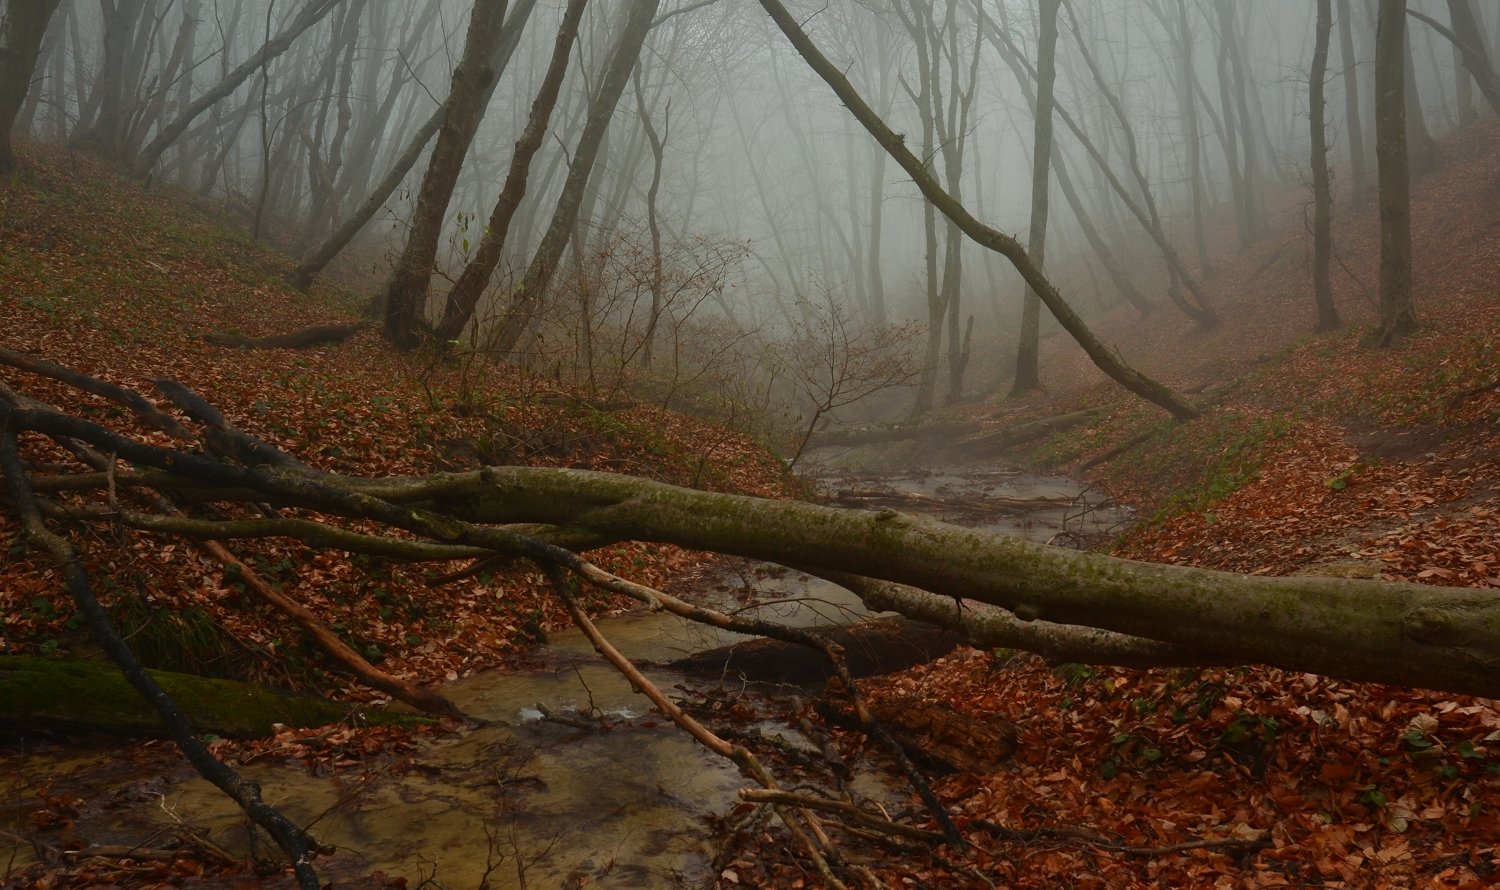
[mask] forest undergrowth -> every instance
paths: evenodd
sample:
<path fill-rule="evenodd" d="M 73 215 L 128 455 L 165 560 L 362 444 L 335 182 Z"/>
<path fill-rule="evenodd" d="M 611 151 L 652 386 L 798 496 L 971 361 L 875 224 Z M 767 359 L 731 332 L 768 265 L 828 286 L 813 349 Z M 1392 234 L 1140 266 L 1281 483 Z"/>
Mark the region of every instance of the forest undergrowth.
<path fill-rule="evenodd" d="M 1187 392 L 1238 383 L 1205 419 L 1175 426 L 1109 388 L 1057 337 L 1043 353 L 1044 396 L 973 408 L 989 424 L 1095 404 L 1107 407 L 1101 421 L 1032 450 L 1028 460 L 1081 473 L 1148 519 L 1112 545 L 1123 556 L 1261 573 L 1318 572 L 1500 588 L 1500 225 L 1500 126 L 1475 125 L 1444 144 L 1444 167 L 1414 191 L 1419 332 L 1392 351 L 1362 347 L 1374 282 L 1334 273 L 1343 330 L 1314 339 L 1300 206 L 1288 204 L 1278 233 L 1234 260 L 1228 243 L 1215 244 L 1225 263 L 1207 284 L 1224 321 L 1206 333 L 1162 310 L 1143 322 L 1121 313 L 1097 325 L 1132 360 Z M 862 683 L 872 699 L 917 695 L 976 718 L 1013 721 L 1020 733 L 1017 755 L 993 774 L 945 773 L 934 783 L 969 844 L 943 849 L 840 835 L 840 847 L 894 887 L 1482 887 L 1500 879 L 1500 711 L 1489 701 L 1254 668 L 1146 671 L 1046 665 L 1030 655 L 965 649 L 922 668 Z M 233 349 L 204 342 L 204 333 L 276 334 L 355 316 L 360 300 L 323 284 L 304 297 L 282 283 L 289 262 L 169 195 L 142 192 L 83 154 L 28 151 L 0 201 L 0 345 L 146 392 L 162 376 L 191 386 L 242 428 L 322 469 L 366 475 L 422 473 L 494 463 L 584 466 L 727 491 L 782 497 L 798 489 L 773 456 L 746 437 L 651 405 L 596 405 L 552 382 L 484 366 L 397 356 L 370 330 L 334 347 L 298 351 Z M 505 567 L 456 581 L 282 543 L 236 543 L 240 558 L 320 613 L 384 671 L 427 684 L 521 662 L 546 632 L 568 621 L 537 572 Z M 75 536 L 117 617 L 138 645 L 156 638 L 162 666 L 301 686 L 360 701 L 372 696 L 323 671 L 308 643 L 191 545 L 124 530 Z M 0 651 L 47 655 L 90 650 L 50 564 L 24 548 L 10 519 L 0 520 Z M 406 757 L 419 743 L 400 731 L 351 729 L 320 737 L 289 729 L 274 740 L 220 744 L 224 756 L 305 759 L 311 769 L 364 756 Z M 123 868 L 117 859 L 26 873 L 23 885 L 214 886 L 229 867 L 205 861 Z M 719 886 L 819 887 L 821 883 L 770 827 L 724 858 Z M 709 558 L 665 546 L 616 545 L 596 561 L 645 583 L 683 589 Z M 33 396 L 87 416 L 129 425 L 118 406 L 7 368 L 3 375 Z M 1372 269 L 1379 242 L 1371 207 L 1346 215 L 1334 234 L 1348 269 Z M 43 788 L 19 827 L 60 840 L 84 801 Z M 845 762 L 882 757 L 858 732 L 830 729 Z M 1146 433 L 1143 443 L 1087 471 L 1089 460 Z M 129 756 L 171 756 L 147 742 Z M 920 805 L 891 815 L 923 823 Z"/>

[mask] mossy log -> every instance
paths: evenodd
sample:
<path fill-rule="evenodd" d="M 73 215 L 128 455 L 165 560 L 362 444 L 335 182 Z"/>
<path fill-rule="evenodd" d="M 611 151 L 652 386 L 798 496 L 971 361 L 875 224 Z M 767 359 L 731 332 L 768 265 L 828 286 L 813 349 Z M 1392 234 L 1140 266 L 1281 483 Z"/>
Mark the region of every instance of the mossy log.
<path fill-rule="evenodd" d="M 566 469 L 494 467 L 467 474 L 441 474 L 423 479 L 342 481 L 361 493 L 434 510 L 450 518 L 489 523 L 545 523 L 525 528 L 531 533 L 568 539 L 572 546 L 640 539 L 773 561 L 806 569 L 848 572 L 1000 607 L 1027 624 L 1038 620 L 1099 629 L 1171 645 L 1182 654 L 1199 653 L 1206 663 L 1257 663 L 1363 681 L 1374 681 L 1494 697 L 1500 694 L 1500 601 L 1486 591 L 1337 578 L 1249 576 L 1210 570 L 1138 562 L 1058 548 L 893 511 L 858 511 L 697 491 L 618 475 Z"/>
<path fill-rule="evenodd" d="M 132 736 L 164 736 L 166 731 L 155 711 L 138 694 L 114 665 L 101 662 L 52 660 L 3 655 L 0 659 L 0 725 L 18 729 L 43 728 L 95 731 Z M 196 731 L 228 737 L 268 736 L 274 732 L 273 724 L 301 727 L 318 726 L 346 720 L 410 726 L 431 722 L 425 718 L 360 708 L 319 698 L 245 683 L 163 671 L 148 671 L 185 713 Z"/>

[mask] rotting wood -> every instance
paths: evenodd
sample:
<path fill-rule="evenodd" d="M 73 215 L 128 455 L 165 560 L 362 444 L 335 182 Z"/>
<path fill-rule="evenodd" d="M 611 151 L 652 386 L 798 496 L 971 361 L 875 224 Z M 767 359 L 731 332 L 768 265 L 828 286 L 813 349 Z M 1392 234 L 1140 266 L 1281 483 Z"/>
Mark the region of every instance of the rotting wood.
<path fill-rule="evenodd" d="M 930 661 L 950 652 L 967 638 L 932 624 L 900 618 L 888 618 L 847 626 L 820 628 L 818 634 L 841 649 L 851 675 L 857 678 L 893 672 Z M 804 685 L 821 684 L 836 673 L 820 652 L 784 641 L 760 638 L 704 651 L 672 662 L 671 667 L 690 673 L 713 676 L 727 675 L 743 677 L 748 680 Z"/>

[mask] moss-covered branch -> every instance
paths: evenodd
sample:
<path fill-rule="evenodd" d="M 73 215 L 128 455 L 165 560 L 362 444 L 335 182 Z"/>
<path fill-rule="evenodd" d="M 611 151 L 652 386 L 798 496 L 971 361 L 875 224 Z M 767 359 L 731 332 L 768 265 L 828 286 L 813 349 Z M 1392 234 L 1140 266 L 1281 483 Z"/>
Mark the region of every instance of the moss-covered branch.
<path fill-rule="evenodd" d="M 137 694 L 117 668 L 103 663 L 0 656 L 0 720 L 10 727 L 55 726 L 135 736 L 164 736 L 168 733 L 158 714 Z M 295 727 L 319 726 L 347 720 L 408 726 L 432 722 L 427 718 L 363 709 L 323 699 L 240 682 L 153 670 L 146 673 L 175 701 L 195 731 L 229 737 L 271 736 L 277 723 Z"/>

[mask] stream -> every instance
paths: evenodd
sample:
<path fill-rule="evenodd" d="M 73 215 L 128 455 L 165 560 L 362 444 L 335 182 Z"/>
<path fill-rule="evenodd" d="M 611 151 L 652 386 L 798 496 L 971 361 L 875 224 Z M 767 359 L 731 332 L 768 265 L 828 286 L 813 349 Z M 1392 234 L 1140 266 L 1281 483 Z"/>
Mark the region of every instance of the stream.
<path fill-rule="evenodd" d="M 404 769 L 351 761 L 328 775 L 310 775 L 301 762 L 251 762 L 241 772 L 262 784 L 264 797 L 323 842 L 340 848 L 337 869 L 378 870 L 456 890 L 481 887 L 660 887 L 703 884 L 715 849 L 710 817 L 728 811 L 747 782 L 729 763 L 705 750 L 660 715 L 594 652 L 580 632 L 572 629 L 554 634 L 540 654 L 541 667 L 525 673 L 486 673 L 448 683 L 441 691 L 467 713 L 486 722 L 429 740 Z M 86 836 L 93 843 L 140 843 L 151 826 L 179 822 L 211 831 L 210 838 L 234 854 L 249 852 L 245 818 L 224 795 L 183 768 L 165 776 L 96 768 L 112 754 L 107 748 L 8 757 L 0 769 L 0 798 L 8 828 L 16 831 L 19 814 L 36 808 L 36 790 L 44 781 L 72 789 L 71 773 L 89 774 L 90 785 L 75 792 L 110 802 L 88 821 Z M 1056 536 L 1101 533 L 1119 514 L 1078 508 L 1081 489 L 1075 481 L 985 469 L 823 479 L 832 503 L 918 512 L 1046 542 Z M 709 605 L 799 626 L 853 623 L 869 616 L 850 593 L 828 582 L 791 572 L 753 570 L 727 576 L 704 599 Z M 743 639 L 662 613 L 637 613 L 600 621 L 600 629 L 664 691 L 704 690 L 720 681 L 682 674 L 665 663 Z M 870 797 L 904 795 L 897 779 L 872 773 L 854 778 L 859 791 Z M 8 831 L 0 834 L 0 859 L 19 869 L 33 860 L 30 848 Z M 766 724 L 762 730 L 798 747 L 809 744 L 787 726 Z M 746 610 L 733 589 L 753 584 L 755 605 Z"/>

